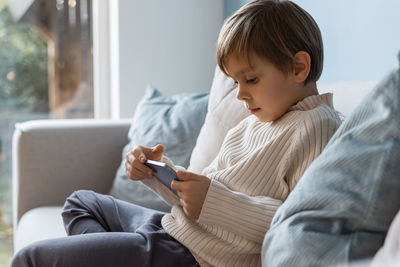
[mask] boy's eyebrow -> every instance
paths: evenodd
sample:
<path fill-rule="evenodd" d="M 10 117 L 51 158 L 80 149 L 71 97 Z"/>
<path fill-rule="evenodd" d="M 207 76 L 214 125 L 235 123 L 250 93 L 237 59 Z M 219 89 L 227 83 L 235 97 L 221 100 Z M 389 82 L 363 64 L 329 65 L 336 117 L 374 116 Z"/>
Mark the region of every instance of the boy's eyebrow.
<path fill-rule="evenodd" d="M 236 78 L 237 77 L 246 73 L 247 72 L 253 70 L 249 67 L 246 68 L 241 70 L 236 73 L 235 74 Z"/>

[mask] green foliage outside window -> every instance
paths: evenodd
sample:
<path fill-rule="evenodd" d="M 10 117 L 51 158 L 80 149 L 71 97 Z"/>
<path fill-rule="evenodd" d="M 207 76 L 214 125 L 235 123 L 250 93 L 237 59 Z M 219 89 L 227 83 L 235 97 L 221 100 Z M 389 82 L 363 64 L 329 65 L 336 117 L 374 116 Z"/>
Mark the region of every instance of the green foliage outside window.
<path fill-rule="evenodd" d="M 45 41 L 38 33 L 33 25 L 14 21 L 8 9 L 4 4 L 4 0 L 0 1 L 0 9 L 2 5 L 3 7 L 0 12 L 0 112 L 7 111 L 17 110 L 21 111 L 45 113 L 49 111 L 48 98 L 47 45 Z"/>
<path fill-rule="evenodd" d="M 0 266 L 8 266 L 12 253 L 12 227 L 7 223 L 3 223 L 11 220 L 4 220 L 5 217 L 10 218 L 11 208 L 11 176 L 10 165 L 11 151 L 10 146 L 12 133 L 9 126 L 12 123 L 20 117 L 22 119 L 26 118 L 26 114 L 39 113 L 49 113 L 49 105 L 48 64 L 47 43 L 32 24 L 27 22 L 15 21 L 14 20 L 7 6 L 7 0 L 0 0 Z"/>

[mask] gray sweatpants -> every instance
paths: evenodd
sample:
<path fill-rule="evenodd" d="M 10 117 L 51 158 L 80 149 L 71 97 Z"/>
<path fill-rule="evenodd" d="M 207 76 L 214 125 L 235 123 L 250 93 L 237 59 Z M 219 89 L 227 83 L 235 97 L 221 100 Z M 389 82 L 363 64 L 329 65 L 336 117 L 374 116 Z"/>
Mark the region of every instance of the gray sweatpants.
<path fill-rule="evenodd" d="M 161 219 L 164 213 L 135 205 L 115 199 L 110 196 L 98 194 L 92 191 L 82 190 L 73 193 L 66 201 L 62 215 L 68 237 L 39 241 L 24 248 L 15 255 L 11 264 L 12 267 L 38 266 L 42 267 L 51 266 L 98 267 L 103 266 L 110 266 L 114 267 L 125 266 L 199 266 L 189 250 L 169 235 L 161 226 Z"/>

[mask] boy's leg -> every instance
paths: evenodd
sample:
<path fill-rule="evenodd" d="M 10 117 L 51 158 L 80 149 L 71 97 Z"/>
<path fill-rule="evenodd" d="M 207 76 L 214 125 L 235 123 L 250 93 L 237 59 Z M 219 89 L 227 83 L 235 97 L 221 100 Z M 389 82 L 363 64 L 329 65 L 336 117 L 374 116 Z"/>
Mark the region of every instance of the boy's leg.
<path fill-rule="evenodd" d="M 89 266 L 199 266 L 189 250 L 165 232 L 161 225 L 161 219 L 164 213 L 134 205 L 126 202 L 117 200 L 110 196 L 98 194 L 92 191 L 82 190 L 73 193 L 67 200 L 62 214 L 67 232 L 71 237 L 47 240 L 35 243 L 21 250 L 14 258 L 11 266 Z"/>
<path fill-rule="evenodd" d="M 115 267 L 130 266 L 164 266 L 199 266 L 194 258 L 186 248 L 171 237 L 166 232 L 161 229 L 154 229 L 153 232 L 143 234 L 133 233 L 95 233 L 80 235 L 76 235 L 62 238 L 46 240 L 34 243 L 22 249 L 14 257 L 10 267 L 56 267 L 60 266 L 88 267 L 111 266 Z"/>
<path fill-rule="evenodd" d="M 148 222 L 155 223 L 160 222 L 162 217 L 165 213 L 160 212 L 150 209 L 145 208 L 126 202 L 118 200 L 110 196 L 100 194 L 87 190 L 81 190 L 75 192 L 68 197 L 65 203 L 62 214 L 66 231 L 70 235 L 106 232 L 133 232 L 140 231 L 141 227 Z"/>

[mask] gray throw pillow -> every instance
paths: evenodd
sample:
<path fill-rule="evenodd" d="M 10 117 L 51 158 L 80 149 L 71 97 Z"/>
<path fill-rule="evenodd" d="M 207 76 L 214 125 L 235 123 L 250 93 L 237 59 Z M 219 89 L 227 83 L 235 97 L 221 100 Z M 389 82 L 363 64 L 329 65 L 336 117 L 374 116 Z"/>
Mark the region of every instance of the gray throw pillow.
<path fill-rule="evenodd" d="M 159 144 L 163 144 L 165 148 L 164 154 L 170 158 L 177 165 L 187 168 L 189 164 L 190 157 L 206 115 L 209 93 L 185 93 L 176 95 L 171 97 L 164 95 L 154 88 L 148 85 L 144 96 L 139 103 L 136 109 L 130 130 L 128 135 L 130 143 L 125 146 L 122 153 L 122 162 L 116 174 L 110 194 L 116 198 L 146 207 L 163 211 L 170 211 L 170 206 L 166 203 L 155 193 L 145 185 L 139 181 L 134 181 L 128 178 L 125 173 L 125 156 L 134 146 L 141 145 L 151 147 Z"/>
<path fill-rule="evenodd" d="M 265 237 L 262 250 L 262 261 L 264 266 L 334 266 L 372 257 L 382 245 L 392 220 L 400 208 L 400 71 L 396 70 L 392 73 L 371 92 L 350 115 L 339 128 L 320 156 L 312 163 L 283 205 L 279 208 Z"/>

